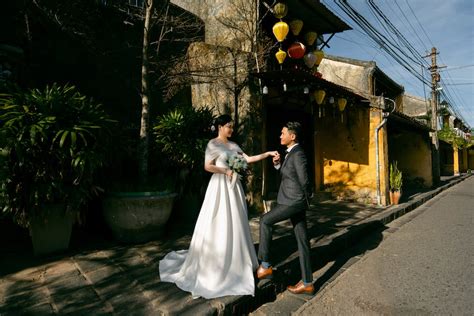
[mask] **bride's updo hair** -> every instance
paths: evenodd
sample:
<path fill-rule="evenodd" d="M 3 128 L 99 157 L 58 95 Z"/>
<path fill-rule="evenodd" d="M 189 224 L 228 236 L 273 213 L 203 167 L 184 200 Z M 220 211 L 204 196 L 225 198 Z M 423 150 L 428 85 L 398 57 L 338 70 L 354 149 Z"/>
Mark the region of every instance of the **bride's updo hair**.
<path fill-rule="evenodd" d="M 211 130 L 214 131 L 218 131 L 218 127 L 220 126 L 224 126 L 226 124 L 230 122 L 232 122 L 232 120 L 231 116 L 227 114 L 225 114 L 218 116 L 214 121 L 212 127 L 211 125 Z"/>

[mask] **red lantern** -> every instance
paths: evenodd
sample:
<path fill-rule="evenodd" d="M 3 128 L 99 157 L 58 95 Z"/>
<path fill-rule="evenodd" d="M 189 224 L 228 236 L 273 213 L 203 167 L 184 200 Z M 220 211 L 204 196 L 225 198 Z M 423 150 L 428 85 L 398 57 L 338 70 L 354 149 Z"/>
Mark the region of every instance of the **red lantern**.
<path fill-rule="evenodd" d="M 299 59 L 303 57 L 305 53 L 306 47 L 305 49 L 305 45 L 300 42 L 294 42 L 288 49 L 288 53 L 289 57 L 295 59 Z"/>

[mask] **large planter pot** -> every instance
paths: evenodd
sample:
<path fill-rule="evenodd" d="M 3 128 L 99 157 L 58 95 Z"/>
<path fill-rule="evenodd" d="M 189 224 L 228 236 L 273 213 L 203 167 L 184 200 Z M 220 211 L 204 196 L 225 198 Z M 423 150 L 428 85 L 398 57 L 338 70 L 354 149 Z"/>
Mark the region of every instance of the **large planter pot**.
<path fill-rule="evenodd" d="M 30 225 L 29 229 L 35 255 L 44 255 L 62 251 L 68 249 L 74 218 L 74 213 L 64 210 L 65 206 L 62 204 L 45 205 L 43 212 L 44 216 L 40 218 L 34 218 L 30 220 Z"/>
<path fill-rule="evenodd" d="M 115 238 L 120 241 L 130 243 L 137 243 L 144 242 L 158 238 L 164 233 L 164 228 L 170 216 L 172 209 L 173 201 L 177 194 L 164 192 L 115 192 L 108 195 L 103 202 L 103 209 L 105 221 L 111 230 Z"/>

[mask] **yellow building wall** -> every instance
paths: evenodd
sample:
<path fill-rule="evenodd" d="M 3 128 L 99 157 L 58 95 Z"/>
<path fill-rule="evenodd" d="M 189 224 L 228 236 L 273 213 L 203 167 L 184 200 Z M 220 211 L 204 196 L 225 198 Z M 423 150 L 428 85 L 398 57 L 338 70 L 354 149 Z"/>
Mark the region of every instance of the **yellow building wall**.
<path fill-rule="evenodd" d="M 316 153 L 316 183 L 322 183 L 326 191 L 331 191 L 337 198 L 346 199 L 352 199 L 366 203 L 377 203 L 375 155 L 375 128 L 381 121 L 381 115 L 379 111 L 357 106 L 348 106 L 342 115 L 336 108 L 326 105 L 321 117 L 316 114 L 315 123 L 316 137 L 315 148 L 319 148 L 319 153 Z M 382 204 L 386 205 L 388 187 L 387 178 L 388 174 L 386 166 L 387 158 L 387 146 L 386 131 L 383 127 L 379 133 L 381 196 Z"/>
<path fill-rule="evenodd" d="M 389 159 L 390 163 L 397 161 L 398 167 L 402 172 L 403 176 L 404 186 L 409 184 L 410 180 L 413 183 L 417 183 L 427 188 L 431 187 L 433 183 L 432 170 L 431 143 L 428 140 L 418 133 L 403 129 L 401 133 L 392 135 L 389 131 Z"/>

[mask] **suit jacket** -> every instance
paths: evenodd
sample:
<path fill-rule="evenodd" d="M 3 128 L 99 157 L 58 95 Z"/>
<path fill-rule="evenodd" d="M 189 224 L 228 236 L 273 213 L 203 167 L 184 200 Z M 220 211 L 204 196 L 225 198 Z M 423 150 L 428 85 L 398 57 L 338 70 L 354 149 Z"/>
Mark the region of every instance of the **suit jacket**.
<path fill-rule="evenodd" d="M 308 199 L 311 195 L 310 187 L 307 169 L 307 160 L 303 150 L 300 145 L 296 145 L 288 154 L 286 158 L 283 162 L 280 168 L 281 180 L 276 203 L 284 205 L 294 205 L 301 204 L 306 205 Z"/>

